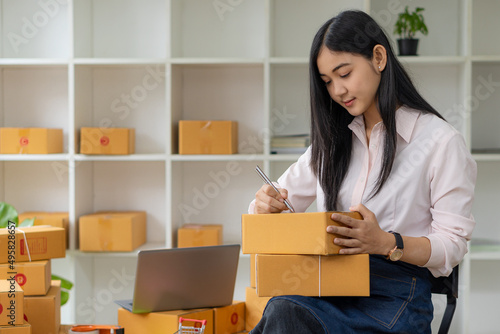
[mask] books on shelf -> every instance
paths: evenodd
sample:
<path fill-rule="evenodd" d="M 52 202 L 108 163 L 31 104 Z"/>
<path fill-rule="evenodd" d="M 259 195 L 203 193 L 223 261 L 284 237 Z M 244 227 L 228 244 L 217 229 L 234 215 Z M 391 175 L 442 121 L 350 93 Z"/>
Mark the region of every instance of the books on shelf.
<path fill-rule="evenodd" d="M 271 154 L 301 154 L 305 152 L 310 144 L 310 136 L 307 134 L 299 134 L 295 135 L 275 136 L 271 138 Z"/>

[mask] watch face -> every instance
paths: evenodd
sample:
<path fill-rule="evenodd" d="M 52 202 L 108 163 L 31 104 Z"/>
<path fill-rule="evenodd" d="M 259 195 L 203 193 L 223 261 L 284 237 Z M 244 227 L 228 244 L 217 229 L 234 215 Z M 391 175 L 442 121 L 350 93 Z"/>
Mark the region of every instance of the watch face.
<path fill-rule="evenodd" d="M 399 249 L 396 249 L 391 253 L 390 258 L 392 261 L 396 261 L 400 260 L 403 255 L 403 250 L 398 248 Z"/>

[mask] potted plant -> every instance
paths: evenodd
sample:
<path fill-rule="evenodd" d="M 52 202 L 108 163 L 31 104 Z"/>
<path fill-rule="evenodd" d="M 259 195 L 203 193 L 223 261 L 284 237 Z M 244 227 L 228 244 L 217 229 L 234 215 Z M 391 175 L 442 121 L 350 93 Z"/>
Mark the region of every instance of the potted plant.
<path fill-rule="evenodd" d="M 425 8 L 417 7 L 411 14 L 408 10 L 408 6 L 406 6 L 404 12 L 400 13 L 394 27 L 394 33 L 399 35 L 401 39 L 397 39 L 400 56 L 409 55 L 417 55 L 418 39 L 415 38 L 415 35 L 418 31 L 424 35 L 428 35 L 428 30 L 423 18 L 422 12 Z"/>

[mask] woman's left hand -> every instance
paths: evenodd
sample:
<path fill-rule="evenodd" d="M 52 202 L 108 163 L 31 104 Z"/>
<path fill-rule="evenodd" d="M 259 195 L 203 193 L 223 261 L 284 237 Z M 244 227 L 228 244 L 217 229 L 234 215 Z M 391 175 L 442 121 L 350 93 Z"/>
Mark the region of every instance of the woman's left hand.
<path fill-rule="evenodd" d="M 362 253 L 387 255 L 390 249 L 394 248 L 395 241 L 394 236 L 390 233 L 383 231 L 379 225 L 375 214 L 368 209 L 362 203 L 349 208 L 352 211 L 357 211 L 363 216 L 363 221 L 339 214 L 332 214 L 332 219 L 345 225 L 346 226 L 327 226 L 327 232 L 343 236 L 334 238 L 334 244 L 344 247 L 340 250 L 340 254 L 357 254 Z"/>

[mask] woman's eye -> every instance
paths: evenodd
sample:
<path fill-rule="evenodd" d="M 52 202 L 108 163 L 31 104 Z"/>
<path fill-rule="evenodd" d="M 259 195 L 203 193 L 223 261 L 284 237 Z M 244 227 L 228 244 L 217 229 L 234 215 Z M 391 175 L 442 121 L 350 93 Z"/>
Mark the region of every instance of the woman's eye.
<path fill-rule="evenodd" d="M 344 75 L 339 76 L 342 78 L 345 78 L 349 76 L 350 72 Z"/>
<path fill-rule="evenodd" d="M 331 82 L 332 81 L 327 81 L 323 83 L 326 85 L 326 86 L 330 84 Z"/>

